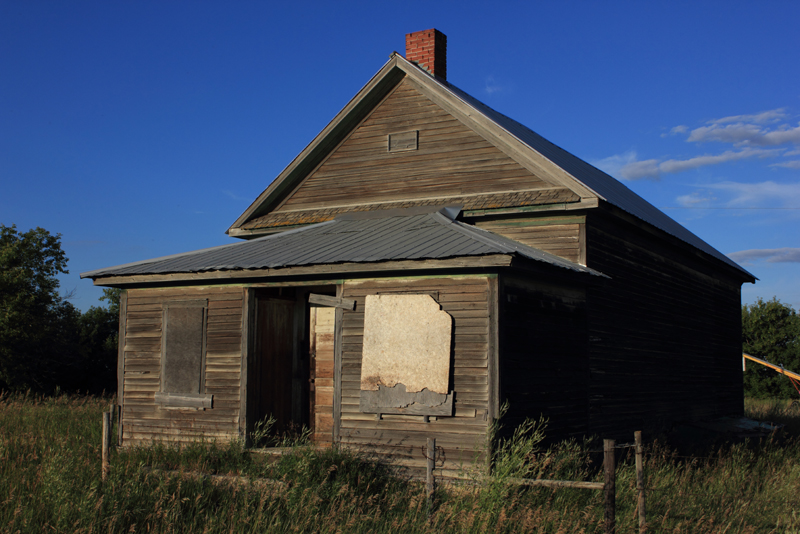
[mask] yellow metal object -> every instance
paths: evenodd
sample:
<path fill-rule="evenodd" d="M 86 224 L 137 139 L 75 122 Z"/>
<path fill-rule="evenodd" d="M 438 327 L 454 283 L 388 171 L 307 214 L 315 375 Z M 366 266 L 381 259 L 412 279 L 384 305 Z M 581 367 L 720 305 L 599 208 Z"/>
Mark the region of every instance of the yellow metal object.
<path fill-rule="evenodd" d="M 785 370 L 782 366 L 773 364 L 745 353 L 742 353 L 743 358 L 751 360 L 764 366 L 772 369 L 779 373 L 783 374 L 790 378 L 794 380 L 800 380 L 800 374 L 791 371 Z"/>

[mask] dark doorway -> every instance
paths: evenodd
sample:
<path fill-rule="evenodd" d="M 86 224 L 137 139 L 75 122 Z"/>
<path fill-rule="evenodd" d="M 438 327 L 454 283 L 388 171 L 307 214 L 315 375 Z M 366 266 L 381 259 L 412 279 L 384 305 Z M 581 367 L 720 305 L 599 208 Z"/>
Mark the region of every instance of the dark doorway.
<path fill-rule="evenodd" d="M 336 286 L 306 286 L 302 287 L 263 288 L 255 290 L 255 316 L 253 365 L 248 374 L 248 412 L 249 428 L 271 416 L 276 420 L 271 433 L 281 435 L 300 433 L 304 428 L 309 430 L 313 440 L 331 442 L 333 432 L 334 308 L 321 310 L 309 304 L 309 293 L 332 296 L 336 295 Z"/>
<path fill-rule="evenodd" d="M 297 357 L 295 321 L 295 296 L 264 296 L 257 298 L 257 363 L 258 361 L 256 403 L 257 409 L 256 422 L 272 415 L 276 421 L 273 430 L 281 434 L 293 427 L 301 428 L 307 422 L 294 418 L 299 411 L 293 407 L 293 385 L 296 381 L 292 370 L 297 367 L 294 361 Z"/>

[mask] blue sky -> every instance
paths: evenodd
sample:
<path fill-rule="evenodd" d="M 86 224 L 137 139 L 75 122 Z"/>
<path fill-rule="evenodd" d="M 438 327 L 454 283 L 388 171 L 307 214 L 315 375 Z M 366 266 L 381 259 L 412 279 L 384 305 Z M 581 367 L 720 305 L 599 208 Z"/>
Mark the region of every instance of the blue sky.
<path fill-rule="evenodd" d="M 73 303 L 83 310 L 96 303 L 102 291 L 77 275 L 82 271 L 232 242 L 223 232 L 389 58 L 391 51 L 404 52 L 404 33 L 435 27 L 448 35 L 448 80 L 566 149 L 612 174 L 719 250 L 732 256 L 761 280 L 743 287 L 743 302 L 774 296 L 800 309 L 800 76 L 798 69 L 800 2 L 579 2 L 318 2 L 277 3 L 259 2 L 46 2 L 5 0 L 0 5 L 0 223 L 24 230 L 38 226 L 61 235 L 71 274 L 62 277 L 62 291 L 74 291 Z"/>

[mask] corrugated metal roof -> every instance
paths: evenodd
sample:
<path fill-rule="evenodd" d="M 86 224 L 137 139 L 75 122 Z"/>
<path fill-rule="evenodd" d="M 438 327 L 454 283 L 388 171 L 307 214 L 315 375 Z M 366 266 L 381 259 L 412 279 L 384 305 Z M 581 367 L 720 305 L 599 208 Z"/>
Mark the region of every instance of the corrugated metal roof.
<path fill-rule="evenodd" d="M 81 273 L 81 278 L 151 274 L 190 273 L 223 270 L 241 270 L 342 263 L 347 262 L 363 263 L 395 260 L 438 259 L 496 254 L 512 254 L 574 271 L 604 276 L 599 272 L 482 229 L 453 220 L 456 213 L 451 209 L 414 208 L 407 210 L 394 210 L 345 214 L 333 220 L 248 241 L 158 258 Z"/>
<path fill-rule="evenodd" d="M 448 82 L 432 77 L 433 80 L 459 99 L 492 121 L 522 142 L 560 167 L 598 195 L 602 199 L 619 208 L 716 258 L 754 278 L 753 275 L 634 192 L 618 180 L 554 144 L 518 122 L 491 108 Z"/>

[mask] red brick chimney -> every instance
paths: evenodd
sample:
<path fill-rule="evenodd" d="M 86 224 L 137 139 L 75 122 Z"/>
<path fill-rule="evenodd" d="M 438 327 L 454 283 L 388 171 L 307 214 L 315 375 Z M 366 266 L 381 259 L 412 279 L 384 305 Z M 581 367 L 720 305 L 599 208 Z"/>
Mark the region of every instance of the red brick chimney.
<path fill-rule="evenodd" d="M 446 79 L 446 57 L 447 37 L 441 32 L 435 29 L 432 29 L 406 34 L 406 59 L 411 62 L 417 64 L 431 74 L 442 79 Z"/>

